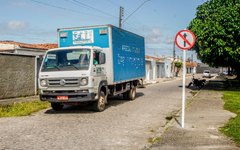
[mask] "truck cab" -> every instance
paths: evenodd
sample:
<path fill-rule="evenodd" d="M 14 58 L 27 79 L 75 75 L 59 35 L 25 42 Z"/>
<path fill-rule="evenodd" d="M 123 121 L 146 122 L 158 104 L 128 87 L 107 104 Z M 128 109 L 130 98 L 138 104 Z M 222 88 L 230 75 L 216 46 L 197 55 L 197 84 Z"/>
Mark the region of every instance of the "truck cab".
<path fill-rule="evenodd" d="M 106 79 L 106 71 L 105 67 L 106 61 L 105 53 L 98 47 L 84 46 L 76 46 L 78 47 L 73 47 L 53 49 L 48 51 L 44 57 L 42 65 L 40 69 L 39 77 L 40 99 L 43 101 L 47 101 L 51 102 L 52 108 L 55 110 L 61 110 L 63 106 L 63 103 L 76 103 L 81 102 L 94 101 L 98 100 L 100 95 L 104 95 L 103 102 L 101 103 L 105 103 L 105 98 L 107 95 L 107 91 L 105 86 L 107 86 Z M 99 88 L 105 89 L 99 94 Z"/>

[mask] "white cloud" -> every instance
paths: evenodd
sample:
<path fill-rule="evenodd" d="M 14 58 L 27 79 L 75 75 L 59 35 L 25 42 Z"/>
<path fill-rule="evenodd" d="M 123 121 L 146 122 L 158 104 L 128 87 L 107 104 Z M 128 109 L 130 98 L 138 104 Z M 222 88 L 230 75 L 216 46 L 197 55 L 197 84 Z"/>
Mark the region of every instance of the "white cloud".
<path fill-rule="evenodd" d="M 161 41 L 161 32 L 159 28 L 153 28 L 149 30 L 151 31 L 146 35 L 146 43 L 149 44 L 159 44 Z"/>
<path fill-rule="evenodd" d="M 0 36 L 1 34 L 0 40 L 13 40 L 19 42 L 33 43 L 50 42 L 55 42 L 54 40 L 57 38 L 52 38 L 56 36 L 56 30 L 47 30 L 44 28 L 33 28 L 31 25 L 24 21 L 20 21 L 14 20 L 12 21 L 4 22 L 0 22 Z"/>
<path fill-rule="evenodd" d="M 174 40 L 175 37 L 167 36 L 166 39 L 166 44 L 170 44 L 169 45 L 173 44 Z"/>
<path fill-rule="evenodd" d="M 0 22 L 0 34 L 4 35 L 15 34 L 23 33 L 27 30 L 28 30 L 29 27 L 27 23 L 23 21 L 18 21 L 14 20 L 12 21 L 4 22 Z"/>
<path fill-rule="evenodd" d="M 27 27 L 27 23 L 23 21 L 10 21 L 6 23 L 6 25 L 7 29 L 12 30 L 20 30 L 28 28 Z"/>

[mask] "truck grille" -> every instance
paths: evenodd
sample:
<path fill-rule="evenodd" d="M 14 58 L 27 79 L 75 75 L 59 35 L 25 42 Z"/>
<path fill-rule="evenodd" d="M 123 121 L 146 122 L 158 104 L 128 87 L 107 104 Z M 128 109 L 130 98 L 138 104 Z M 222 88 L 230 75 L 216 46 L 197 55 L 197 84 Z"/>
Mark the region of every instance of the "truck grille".
<path fill-rule="evenodd" d="M 79 79 L 73 79 L 75 78 L 71 79 L 48 79 L 48 86 L 51 87 L 67 86 L 79 86 Z"/>

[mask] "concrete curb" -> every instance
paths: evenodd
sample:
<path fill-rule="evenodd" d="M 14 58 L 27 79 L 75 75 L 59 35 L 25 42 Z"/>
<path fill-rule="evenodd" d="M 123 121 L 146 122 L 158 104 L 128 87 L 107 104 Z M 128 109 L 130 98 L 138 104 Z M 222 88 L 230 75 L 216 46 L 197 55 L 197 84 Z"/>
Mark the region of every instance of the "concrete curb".
<path fill-rule="evenodd" d="M 0 105 L 9 105 L 20 102 L 24 102 L 36 100 L 39 100 L 39 96 L 37 95 L 35 96 L 22 97 L 16 98 L 2 99 L 0 101 Z"/>
<path fill-rule="evenodd" d="M 163 131 L 161 131 L 160 127 L 156 132 L 156 133 L 153 138 L 160 138 L 158 137 L 162 138 L 162 136 L 175 122 L 176 124 L 176 116 L 180 116 L 181 112 L 182 112 L 182 108 L 179 108 L 179 109 L 175 111 L 176 112 L 172 114 L 172 116 L 171 120 L 167 121 L 166 122 L 166 123 L 163 128 Z M 185 107 L 185 112 L 186 110 L 186 109 L 190 107 L 190 106 L 194 100 L 194 99 L 201 91 L 200 89 L 197 93 L 190 98 L 189 98 L 187 103 Z M 154 142 L 152 143 L 147 145 L 144 149 L 149 149 L 156 143 L 158 142 Z"/>

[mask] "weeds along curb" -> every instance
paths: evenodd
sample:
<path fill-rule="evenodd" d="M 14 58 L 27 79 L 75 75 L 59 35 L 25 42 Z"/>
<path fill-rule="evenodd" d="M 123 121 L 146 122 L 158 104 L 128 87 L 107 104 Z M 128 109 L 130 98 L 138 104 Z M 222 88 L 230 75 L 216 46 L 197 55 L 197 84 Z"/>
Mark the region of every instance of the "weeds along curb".
<path fill-rule="evenodd" d="M 175 111 L 172 115 L 170 120 L 168 121 L 166 121 L 166 123 L 163 128 L 163 131 L 161 131 L 160 127 L 157 131 L 156 129 L 156 134 L 151 138 L 156 139 L 161 139 L 155 142 L 154 141 L 151 143 L 147 144 L 147 146 L 143 149 L 149 149 L 155 144 L 160 141 L 161 141 L 162 137 L 162 136 L 175 122 L 175 120 L 176 116 L 180 116 L 180 114 L 182 111 L 182 110 L 180 107 L 179 109 Z M 190 106 L 194 100 L 194 99 L 201 91 L 200 89 L 198 92 L 189 99 L 188 100 L 187 104 L 186 105 L 185 110 L 190 107 Z"/>
<path fill-rule="evenodd" d="M 161 80 L 156 81 L 158 80 L 154 81 L 152 82 L 154 83 L 145 83 L 144 85 L 145 87 L 152 86 L 156 85 L 157 84 L 165 83 L 175 81 L 182 80 L 182 78 L 175 77 L 173 78 L 164 78 Z"/>

